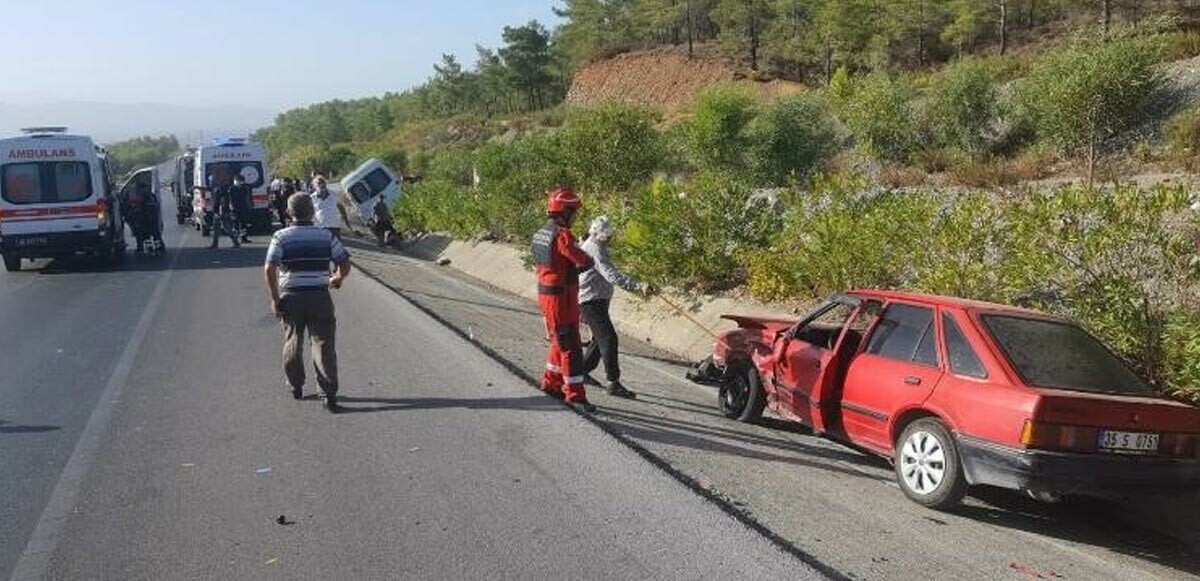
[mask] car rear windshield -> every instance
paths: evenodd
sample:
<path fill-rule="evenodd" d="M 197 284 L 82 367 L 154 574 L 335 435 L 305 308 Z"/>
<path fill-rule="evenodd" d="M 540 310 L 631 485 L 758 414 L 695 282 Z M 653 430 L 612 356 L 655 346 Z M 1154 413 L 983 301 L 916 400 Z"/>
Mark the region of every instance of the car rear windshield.
<path fill-rule="evenodd" d="M 1141 396 L 1152 396 L 1156 393 L 1100 342 L 1078 326 L 1061 322 L 996 315 L 984 315 L 983 321 L 1007 359 L 1025 383 L 1031 386 L 1099 393 Z"/>
<path fill-rule="evenodd" d="M 9 164 L 3 166 L 0 170 L 0 193 L 5 201 L 14 204 L 38 204 L 79 202 L 88 199 L 92 194 L 91 178 L 88 163 L 80 161 L 60 161 L 58 162 L 36 162 Z"/>

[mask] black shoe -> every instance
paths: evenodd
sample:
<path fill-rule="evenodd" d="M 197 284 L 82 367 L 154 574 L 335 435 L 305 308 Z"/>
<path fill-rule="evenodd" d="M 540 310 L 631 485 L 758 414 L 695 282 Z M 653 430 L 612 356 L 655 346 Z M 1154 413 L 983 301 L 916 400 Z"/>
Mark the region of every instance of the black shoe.
<path fill-rule="evenodd" d="M 588 373 L 583 376 L 583 383 L 588 386 L 597 387 L 603 387 L 601 383 Z"/>
<path fill-rule="evenodd" d="M 211 243 L 208 247 L 210 249 L 216 249 L 218 248 L 218 244 L 214 242 L 215 243 Z"/>
<path fill-rule="evenodd" d="M 339 413 L 342 409 L 338 401 L 337 396 L 330 396 L 326 395 L 325 398 L 325 408 L 331 413 L 335 414 Z"/>
<path fill-rule="evenodd" d="M 566 401 L 567 405 L 578 412 L 591 414 L 596 411 L 596 407 L 586 400 L 584 401 L 574 401 L 576 402 Z"/>
<path fill-rule="evenodd" d="M 290 387 L 292 396 L 296 400 L 303 400 L 303 387 Z"/>
<path fill-rule="evenodd" d="M 241 238 L 241 242 L 249 244 L 252 243 L 252 240 L 248 238 L 248 236 L 243 235 Z"/>
<path fill-rule="evenodd" d="M 239 241 L 235 240 L 233 242 L 233 247 L 236 248 L 240 248 L 241 245 Z"/>
<path fill-rule="evenodd" d="M 618 381 L 612 381 L 607 388 L 607 393 L 611 396 L 627 399 L 636 399 L 637 395 L 636 393 L 631 391 L 626 388 Z"/>

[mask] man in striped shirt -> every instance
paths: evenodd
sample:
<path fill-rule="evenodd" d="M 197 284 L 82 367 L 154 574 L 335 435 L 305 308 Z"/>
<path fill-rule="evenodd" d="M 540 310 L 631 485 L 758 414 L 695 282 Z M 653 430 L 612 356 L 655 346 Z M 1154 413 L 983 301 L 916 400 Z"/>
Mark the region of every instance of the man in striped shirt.
<path fill-rule="evenodd" d="M 276 232 L 269 245 L 264 272 L 273 314 L 281 321 L 284 333 L 283 368 L 294 398 L 302 399 L 305 380 L 303 344 L 306 331 L 310 335 L 318 384 L 325 397 L 325 405 L 330 412 L 336 413 L 340 410 L 337 399 L 338 384 L 335 345 L 336 319 L 329 288 L 339 289 L 350 271 L 349 253 L 330 231 L 313 225 L 314 208 L 312 197 L 298 192 L 288 199 L 288 211 L 293 225 Z M 331 275 L 330 263 L 336 265 L 336 272 Z"/>

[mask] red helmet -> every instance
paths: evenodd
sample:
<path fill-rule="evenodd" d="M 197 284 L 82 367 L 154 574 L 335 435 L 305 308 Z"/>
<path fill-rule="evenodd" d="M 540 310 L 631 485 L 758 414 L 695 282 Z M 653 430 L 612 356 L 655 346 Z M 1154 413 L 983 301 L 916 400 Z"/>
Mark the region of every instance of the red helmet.
<path fill-rule="evenodd" d="M 568 210 L 578 210 L 581 206 L 581 200 L 572 189 L 565 187 L 560 187 L 551 192 L 549 197 L 548 212 L 552 214 L 557 214 L 562 213 Z"/>

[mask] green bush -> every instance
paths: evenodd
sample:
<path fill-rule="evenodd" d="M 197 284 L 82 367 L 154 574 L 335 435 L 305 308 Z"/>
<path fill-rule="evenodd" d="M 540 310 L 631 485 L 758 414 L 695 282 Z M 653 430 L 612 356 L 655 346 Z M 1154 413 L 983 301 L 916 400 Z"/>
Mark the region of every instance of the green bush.
<path fill-rule="evenodd" d="M 834 120 L 823 102 L 810 95 L 804 95 L 781 101 L 767 107 L 747 126 L 751 169 L 761 185 L 783 185 L 805 179 L 823 167 L 839 149 L 838 137 Z"/>
<path fill-rule="evenodd" d="M 658 119 L 657 114 L 647 109 L 614 104 L 607 104 L 596 108 L 575 111 L 555 136 L 559 149 L 558 157 L 564 169 L 570 176 L 572 184 L 584 193 L 597 194 L 626 190 L 636 185 L 645 183 L 662 164 L 665 153 L 663 138 L 654 126 Z"/>
<path fill-rule="evenodd" d="M 455 184 L 439 180 L 424 180 L 406 187 L 404 198 L 393 210 L 396 228 L 401 231 L 430 232 L 444 232 L 463 238 L 475 236 L 484 230 L 486 224 L 485 213 L 476 194 Z"/>
<path fill-rule="evenodd" d="M 704 170 L 735 172 L 744 170 L 747 164 L 746 151 L 749 144 L 744 130 L 755 115 L 756 103 L 754 95 L 747 89 L 732 85 L 717 85 L 704 90 L 698 97 L 696 114 L 686 122 L 684 130 L 689 154 L 696 166 Z"/>
<path fill-rule="evenodd" d="M 474 157 L 471 151 L 465 148 L 456 147 L 434 150 L 425 163 L 424 178 L 447 182 L 467 189 L 473 185 L 474 167 Z"/>
<path fill-rule="evenodd" d="M 616 215 L 624 228 L 623 243 L 617 246 L 618 258 L 638 275 L 658 283 L 704 291 L 727 289 L 744 282 L 744 272 L 737 259 L 740 254 L 766 243 L 769 235 L 777 228 L 778 220 L 770 208 L 751 203 L 751 192 L 726 176 L 704 175 L 686 188 L 671 186 L 661 179 L 641 190 L 624 212 Z"/>
<path fill-rule="evenodd" d="M 483 147 L 475 152 L 476 169 L 480 179 L 479 188 L 480 202 L 487 221 L 487 231 L 492 237 L 525 241 L 545 220 L 547 193 L 555 187 L 569 183 L 570 179 L 561 162 L 559 149 L 552 136 L 539 135 L 516 140 L 508 144 L 494 143 Z"/>
<path fill-rule="evenodd" d="M 307 177 L 311 171 L 321 172 L 333 179 L 353 169 L 358 161 L 358 156 L 346 146 L 338 145 L 331 147 L 316 145 L 303 145 L 287 151 L 274 163 L 274 172 L 281 175 L 300 176 Z"/>
<path fill-rule="evenodd" d="M 1178 115 L 1169 122 L 1165 130 L 1171 152 L 1182 159 L 1192 161 L 1200 151 L 1200 106 L 1196 106 Z"/>
<path fill-rule="evenodd" d="M 968 58 L 956 62 L 935 78 L 930 90 L 923 117 L 938 146 L 956 149 L 974 158 L 979 158 L 987 153 L 991 128 L 1000 116 L 999 97 L 995 81 L 996 71 L 993 63 L 982 59 Z"/>
<path fill-rule="evenodd" d="M 844 121 L 854 134 L 861 147 L 870 154 L 882 160 L 906 162 L 918 144 L 919 138 L 914 116 L 914 90 L 906 79 L 881 73 L 875 73 L 853 83 L 852 92 L 844 98 L 838 112 Z"/>
<path fill-rule="evenodd" d="M 1033 66 L 1029 76 L 1020 84 L 1019 97 L 1032 119 L 1040 138 L 1055 145 L 1067 155 L 1083 151 L 1089 162 L 1089 181 L 1094 169 L 1095 159 L 1112 137 L 1130 127 L 1137 121 L 1139 111 L 1164 82 L 1157 65 L 1160 59 L 1162 44 L 1159 37 L 1127 37 L 1104 42 L 1088 42 L 1073 44 L 1047 54 Z"/>

